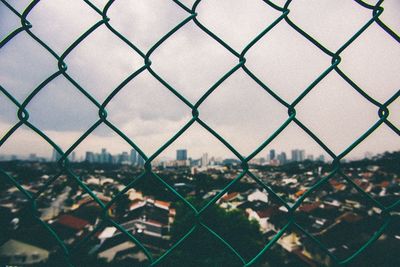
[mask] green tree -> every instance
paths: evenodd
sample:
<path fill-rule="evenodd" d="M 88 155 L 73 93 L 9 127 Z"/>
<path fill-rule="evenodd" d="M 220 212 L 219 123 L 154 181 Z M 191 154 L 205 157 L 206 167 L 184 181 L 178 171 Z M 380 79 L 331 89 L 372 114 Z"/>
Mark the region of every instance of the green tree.
<path fill-rule="evenodd" d="M 263 238 L 256 221 L 249 221 L 243 213 L 239 210 L 227 211 L 213 204 L 202 216 L 202 222 L 218 234 L 225 240 L 247 261 L 253 258 L 263 248 Z M 217 238 L 210 233 L 203 227 L 198 227 L 183 243 L 174 250 L 166 260 L 163 266 L 194 266 L 198 267 L 207 266 L 244 266 L 238 257 Z M 190 230 L 196 222 L 192 211 L 182 204 L 176 206 L 177 214 L 171 230 L 172 234 L 172 243 L 176 242 Z M 190 201 L 198 207 L 202 204 L 199 200 L 190 199 Z"/>
<path fill-rule="evenodd" d="M 196 194 L 201 195 L 203 194 L 204 196 L 204 192 L 207 192 L 211 190 L 212 188 L 213 183 L 212 178 L 208 175 L 204 173 L 201 173 L 194 175 L 194 181 L 196 192 Z"/>

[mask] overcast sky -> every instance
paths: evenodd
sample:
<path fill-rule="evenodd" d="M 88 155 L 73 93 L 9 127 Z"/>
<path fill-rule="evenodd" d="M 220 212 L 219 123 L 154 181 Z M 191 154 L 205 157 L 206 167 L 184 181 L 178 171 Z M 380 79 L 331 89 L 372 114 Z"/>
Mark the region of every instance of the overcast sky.
<path fill-rule="evenodd" d="M 215 90 L 199 108 L 201 118 L 243 154 L 247 155 L 272 134 L 288 118 L 287 109 L 267 93 L 240 68 Z M 150 156 L 191 118 L 191 110 L 145 70 L 124 87 L 107 106 L 108 118 Z M 151 56 L 152 68 L 181 94 L 194 104 L 215 82 L 238 63 L 238 59 L 200 29 L 191 21 L 165 41 Z M 290 103 L 331 64 L 331 58 L 282 21 L 246 53 L 246 66 L 278 95 Z M 340 153 L 379 119 L 377 108 L 366 100 L 333 71 L 308 94 L 297 106 L 297 117 L 336 153 Z M 119 83 L 144 64 L 141 57 L 102 24 L 65 58 L 69 75 L 101 103 Z M 371 96 L 383 103 L 400 90 L 400 45 L 376 24 L 372 24 L 356 41 L 341 54 L 340 68 Z M 27 106 L 31 123 L 42 130 L 65 151 L 98 119 L 98 109 L 63 76 L 59 76 L 48 84 Z M 290 6 L 290 19 L 330 50 L 334 52 L 371 18 L 372 11 L 348 0 L 295 0 Z M 210 0 L 199 3 L 197 19 L 240 53 L 247 44 L 282 14 L 261 1 L 251 0 Z M 110 24 L 145 53 L 165 34 L 190 15 L 172 1 L 162 0 L 117 0 L 109 10 Z M 0 81 L 4 88 L 22 102 L 36 86 L 58 70 L 56 60 L 42 47 L 23 31 L 2 48 L 0 54 Z M 102 18 L 81 0 L 40 1 L 28 16 L 33 32 L 60 55 L 87 29 Z M 231 153 L 216 139 L 198 124 L 194 125 L 169 147 L 161 156 L 174 157 L 176 148 L 187 148 L 189 156 L 198 157 L 205 151 L 214 156 L 231 157 Z M 26 127 L 21 127 L 0 149 L 0 154 L 36 154 L 49 157 L 52 150 L 41 138 Z M 259 155 L 264 157 L 269 149 L 288 152 L 295 148 L 305 149 L 310 154 L 324 154 L 321 148 L 293 122 Z M 86 150 L 99 151 L 103 146 L 113 153 L 130 150 L 128 144 L 103 124 L 76 148 L 78 155 L 83 155 Z M 348 156 L 355 158 L 362 157 L 366 151 L 376 153 L 400 149 L 399 136 L 384 124 Z M 0 92 L 0 138 L 17 122 L 16 107 Z M 386 9 L 380 18 L 395 32 L 400 33 L 400 0 L 386 0 L 382 6 Z M 20 20 L 0 2 L 0 40 L 20 25 Z M 400 129 L 400 97 L 389 106 L 391 122 Z M 20 13 L 30 1 L 8 0 Z M 106 1 L 93 1 L 101 10 Z M 190 7 L 195 1 L 181 1 Z M 274 1 L 281 6 L 285 1 Z"/>

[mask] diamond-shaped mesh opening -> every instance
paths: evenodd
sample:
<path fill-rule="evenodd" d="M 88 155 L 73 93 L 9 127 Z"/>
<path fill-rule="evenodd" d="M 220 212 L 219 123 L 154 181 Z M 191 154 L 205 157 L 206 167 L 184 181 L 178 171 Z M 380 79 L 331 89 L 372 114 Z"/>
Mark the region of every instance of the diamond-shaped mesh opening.
<path fill-rule="evenodd" d="M 26 33 L 21 33 L 14 37 L 9 43 L 13 45 L 3 47 L 0 57 L 0 68 L 2 80 L 2 86 L 19 101 L 23 102 L 40 83 L 57 70 L 56 61 L 45 50 Z M 19 75 L 13 75 L 16 73 L 24 73 Z M 24 80 L 20 78 L 24 76 Z M 26 49 L 27 46 L 31 49 Z"/>
<path fill-rule="evenodd" d="M 203 120 L 231 144 L 241 153 L 245 155 L 249 154 L 257 148 L 261 143 L 275 132 L 287 118 L 287 111 L 274 98 L 267 94 L 260 86 L 247 76 L 245 72 L 238 70 L 216 89 L 214 93 L 202 104 L 199 110 L 201 119 Z M 265 114 L 256 122 L 252 120 L 254 114 Z M 249 139 L 246 143 L 242 142 L 243 138 Z"/>
<path fill-rule="evenodd" d="M 342 45 L 358 31 L 370 18 L 370 10 L 363 8 L 354 1 L 337 1 L 333 2 L 307 1 L 295 1 L 291 3 L 289 7 L 291 11 L 291 19 L 303 30 L 329 48 L 334 50 L 339 48 Z M 345 15 L 350 15 L 353 19 L 351 22 L 347 20 L 337 20 L 338 17 L 341 17 Z M 330 23 L 333 19 L 336 23 Z M 324 34 L 327 30 L 330 34 Z"/>
<path fill-rule="evenodd" d="M 120 129 L 149 155 L 153 153 L 166 142 L 191 119 L 191 110 L 159 82 L 147 73 L 142 73 L 132 81 L 125 86 L 112 100 L 106 108 L 110 114 L 108 118 L 114 125 Z M 149 106 L 154 106 L 149 113 Z M 129 122 L 125 119 L 129 117 Z M 168 124 L 168 127 L 163 126 Z"/>
<path fill-rule="evenodd" d="M 54 2 L 38 2 L 30 11 L 26 19 L 37 26 L 31 31 L 40 38 L 51 48 L 56 52 L 61 53 L 67 49 L 75 40 L 89 28 L 102 18 L 84 2 L 78 1 L 65 1 L 63 0 L 56 3 Z M 75 14 L 72 19 L 71 14 Z M 68 13 L 64 11 L 68 9 Z M 49 23 L 50 20 L 53 23 Z"/>
<path fill-rule="evenodd" d="M 117 1 L 111 6 L 107 14 L 111 19 L 109 23 L 125 37 L 144 51 L 148 50 L 153 45 L 163 36 L 188 16 L 178 5 L 171 1 L 152 0 L 150 1 L 143 0 L 137 1 L 133 5 L 128 1 L 124 1 Z M 146 10 L 151 12 L 147 13 Z"/>
<path fill-rule="evenodd" d="M 384 102 L 394 94 L 398 90 L 398 86 L 400 79 L 397 74 L 400 69 L 400 63 L 394 59 L 400 57 L 400 49 L 396 44 L 395 40 L 381 31 L 379 26 L 373 24 L 350 47 L 343 52 L 343 61 L 340 67 L 357 85 L 377 101 Z M 367 50 L 374 51 L 367 57 L 361 52 Z M 388 84 L 383 81 L 390 81 Z M 377 43 L 376 40 L 382 40 Z M 375 88 L 381 88 L 378 90 Z"/>
<path fill-rule="evenodd" d="M 292 101 L 313 81 L 330 65 L 330 58 L 306 39 L 295 31 L 287 23 L 280 23 L 259 41 L 254 46 L 247 54 L 248 63 L 245 65 L 264 82 L 268 86 L 281 97 L 288 101 Z M 309 68 L 302 68 L 303 61 L 312 62 Z M 288 75 L 290 75 L 290 79 L 287 79 Z"/>
<path fill-rule="evenodd" d="M 118 1 L 48 2 L 16 3 L 1 2 L 1 14 L 8 18 L 21 20 L 21 27 L 11 25 L 0 29 L 8 35 L 1 41 L 2 97 L 11 104 L 14 117 L 2 112 L 0 148 L 0 203 L 1 219 L 0 252 L 9 251 L 5 236 L 39 246 L 49 246 L 44 262 L 51 266 L 97 266 L 101 261 L 138 266 L 179 266 L 186 263 L 195 266 L 285 266 L 362 264 L 363 251 L 374 248 L 375 253 L 398 242 L 399 177 L 397 143 L 399 132 L 396 114 L 399 93 L 396 89 L 395 65 L 380 67 L 376 61 L 393 61 L 386 54 L 400 41 L 393 18 L 382 7 L 393 10 L 394 3 L 379 1 L 373 5 L 360 1 L 326 3 L 298 1 L 217 2 L 203 1 L 141 1 L 134 4 Z M 261 69 L 257 54 L 278 32 L 297 35 L 332 60 L 321 69 L 295 85 L 295 77 Z M 321 205 L 340 210 L 331 225 L 321 232 L 310 230 L 313 225 L 303 213 L 311 212 L 321 226 Z M 292 175 L 296 198 L 288 196 L 289 187 L 276 188 L 276 182 L 283 181 Z M 147 218 L 161 214 L 153 210 L 169 208 L 162 225 Z M 384 43 L 384 52 L 365 64 L 371 49 L 377 51 L 378 43 Z M 324 156 L 305 158 L 303 151 L 309 144 Z M 379 261 L 383 252 L 370 262 L 395 267 L 396 253 L 387 261 Z M 190 61 L 207 60 L 216 52 L 213 64 L 185 67 Z M 287 95 L 273 79 L 286 79 L 292 93 Z M 190 48 L 197 53 L 179 52 L 180 42 L 194 42 Z M 332 231 L 344 229 L 360 238 L 343 238 Z M 362 146 L 373 147 L 364 159 L 358 160 Z M 132 101 L 137 91 L 153 101 Z M 98 115 L 85 122 L 89 104 Z M 304 68 L 319 61 L 305 54 Z M 194 37 L 198 30 L 207 35 L 208 44 Z M 222 125 L 231 125 L 238 113 L 236 120 L 241 122 L 227 132 Z M 212 65 L 233 60 L 237 61 L 215 70 Z M 298 58 L 288 52 L 277 56 L 286 65 L 285 57 Z M 193 158 L 187 163 L 185 148 L 190 145 Z M 292 148 L 295 161 L 288 164 L 285 158 Z M 390 92 L 375 94 L 375 88 L 389 88 Z M 382 143 L 387 152 L 380 155 L 376 145 Z M 147 126 L 149 115 L 160 120 Z M 199 74 L 205 67 L 214 77 Z M 232 93 L 239 87 L 245 88 L 242 95 Z M 176 161 L 171 165 L 164 159 L 176 156 Z M 290 139 L 299 140 L 296 148 L 290 146 Z M 258 125 L 250 125 L 251 118 L 259 119 Z M 65 94 L 47 95 L 51 89 Z M 26 155 L 18 160 L 13 151 Z M 152 136 L 151 130 L 159 132 L 161 136 Z M 265 96 L 269 101 L 257 106 Z M 173 127 L 165 127 L 169 121 L 175 122 Z M 371 76 L 364 80 L 357 73 Z M 359 60 L 358 53 L 368 49 Z M 123 121 L 127 118 L 133 118 L 128 125 Z M 4 264 L 17 265 L 21 263 L 15 261 Z M 129 225 L 127 218 L 137 220 Z M 111 153 L 118 155 L 114 163 Z M 248 222 L 250 217 L 259 222 Z M 380 78 L 370 82 L 379 73 Z M 18 256 L 13 250 L 11 257 Z"/>
<path fill-rule="evenodd" d="M 233 2 L 224 0 L 217 3 L 214 3 L 210 1 L 204 1 L 199 4 L 197 9 L 199 14 L 198 18 L 201 23 L 220 38 L 226 43 L 239 51 L 245 47 L 253 38 L 269 25 L 272 24 L 275 19 L 279 17 L 279 12 L 269 6 L 262 3 L 262 1 L 244 1 L 242 0 Z"/>
<path fill-rule="evenodd" d="M 140 68 L 143 64 L 143 59 L 131 48 L 106 28 L 107 27 L 103 25 L 92 33 L 73 50 L 68 56 L 65 61 L 70 66 L 68 72 L 79 84 L 100 101 L 104 101 L 107 96 L 125 79 Z M 92 49 L 93 44 L 96 44 L 96 50 Z"/>
<path fill-rule="evenodd" d="M 298 114 L 297 118 L 303 123 L 329 147 L 333 151 L 338 154 L 346 148 L 355 140 L 370 128 L 378 119 L 376 107 L 366 100 L 349 85 L 341 79 L 339 75 L 332 73 L 317 85 L 300 103 L 297 110 Z M 310 103 L 317 99 L 329 99 L 328 103 L 312 105 Z M 348 99 L 354 105 L 344 104 L 342 100 L 344 98 Z M 356 119 L 359 114 L 359 110 L 363 110 L 364 117 Z M 345 127 L 350 123 L 353 127 Z"/>
<path fill-rule="evenodd" d="M 185 198 L 190 200 L 194 197 L 193 205 L 197 208 L 202 208 L 202 206 L 195 206 L 198 204 L 205 205 L 205 200 L 210 201 L 214 199 L 225 187 L 239 176 L 242 171 L 239 160 L 236 155 L 226 147 L 216 138 L 199 124 L 195 123 L 160 154 L 155 159 L 155 165 L 159 165 L 156 172 L 171 186 Z M 181 158 L 178 151 L 186 152 L 186 157 Z M 208 154 L 207 152 L 212 147 L 216 154 Z M 223 160 L 223 158 L 229 159 L 231 160 Z M 191 153 L 187 154 L 188 150 Z"/>
<path fill-rule="evenodd" d="M 79 91 L 63 77 L 57 77 L 40 90 L 40 91 L 29 103 L 26 108 L 30 114 L 30 122 L 38 128 L 62 148 L 66 149 L 72 145 L 74 141 L 92 125 L 96 122 L 98 118 L 96 106 L 92 103 Z M 85 109 L 71 108 L 76 106 L 86 107 Z M 59 124 L 60 118 L 63 122 L 62 125 Z M 57 132 L 63 132 L 62 136 Z"/>
<path fill-rule="evenodd" d="M 217 44 L 214 40 L 198 28 L 193 22 L 190 22 L 182 28 L 162 44 L 154 53 L 152 57 L 153 65 L 154 70 L 176 89 L 180 93 L 194 103 L 215 83 L 228 71 L 234 67 L 237 63 L 236 58 L 233 56 L 221 46 Z M 183 51 L 180 47 L 187 47 Z M 176 73 L 180 78 L 176 80 Z"/>

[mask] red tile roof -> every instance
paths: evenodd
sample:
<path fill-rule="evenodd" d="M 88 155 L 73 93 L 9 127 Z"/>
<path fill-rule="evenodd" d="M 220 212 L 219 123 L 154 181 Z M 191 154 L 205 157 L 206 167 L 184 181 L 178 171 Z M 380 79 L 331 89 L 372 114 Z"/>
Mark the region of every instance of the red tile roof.
<path fill-rule="evenodd" d="M 270 207 L 268 208 L 263 210 L 257 211 L 256 212 L 260 218 L 267 218 L 272 216 L 275 211 L 276 210 L 272 207 Z"/>
<path fill-rule="evenodd" d="M 156 206 L 160 206 L 166 209 L 169 209 L 171 203 L 169 202 L 167 202 L 159 200 L 155 200 L 155 204 Z"/>
<path fill-rule="evenodd" d="M 229 201 L 233 199 L 240 194 L 237 192 L 231 192 L 233 193 L 229 193 L 225 195 L 221 198 L 223 201 Z"/>
<path fill-rule="evenodd" d="M 316 201 L 318 202 L 308 203 L 302 203 L 304 204 L 300 205 L 299 210 L 307 213 L 310 212 L 311 212 L 319 207 L 320 203 L 320 202 Z"/>
<path fill-rule="evenodd" d="M 298 191 L 295 193 L 296 198 L 297 197 L 299 197 L 303 195 L 306 191 L 306 189 L 303 189 Z"/>
<path fill-rule="evenodd" d="M 86 227 L 85 226 L 89 225 L 89 222 L 83 219 L 70 215 L 63 215 L 59 217 L 59 218 L 56 222 L 56 223 L 67 227 L 73 229 L 77 230 L 81 230 Z"/>

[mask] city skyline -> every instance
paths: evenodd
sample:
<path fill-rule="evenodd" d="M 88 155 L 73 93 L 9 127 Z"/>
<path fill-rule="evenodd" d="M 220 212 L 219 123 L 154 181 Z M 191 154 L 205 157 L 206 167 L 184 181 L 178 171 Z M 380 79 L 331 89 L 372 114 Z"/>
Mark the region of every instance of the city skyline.
<path fill-rule="evenodd" d="M 0 154 L 9 156 L 13 155 L 26 156 L 33 153 L 40 157 L 51 158 L 53 151 L 52 147 L 41 140 L 40 136 L 33 137 L 33 134 L 29 134 L 25 140 L 29 142 L 34 141 L 43 143 L 41 149 L 32 150 L 30 146 L 21 145 L 19 150 L 14 150 L 16 143 L 11 140 L 4 143 L 0 150 Z M 374 132 L 372 138 L 368 138 L 346 157 L 348 159 L 361 159 L 367 154 L 379 154 L 387 151 L 391 152 L 399 150 L 400 147 L 392 144 L 387 140 L 379 138 L 374 138 Z M 290 147 L 292 146 L 279 147 L 279 142 L 275 142 L 278 140 L 287 138 L 279 136 L 271 144 L 277 143 L 277 146 L 272 147 L 268 146 L 255 156 L 257 157 L 264 156 L 263 154 L 268 154 L 271 149 L 273 150 L 285 152 L 287 155 L 291 155 L 291 151 L 294 149 L 306 150 L 310 154 L 317 156 L 322 154 L 326 157 L 330 156 L 310 140 L 307 139 L 309 146 Z M 209 143 L 208 148 L 213 147 L 218 147 L 214 154 L 217 157 L 230 158 L 235 157 L 231 152 L 220 143 L 217 141 L 213 140 Z M 122 151 L 130 151 L 129 145 L 120 140 L 115 140 L 115 146 L 112 145 L 106 146 L 106 149 L 112 153 L 118 153 Z M 81 147 L 79 146 L 74 151 L 77 157 L 83 157 L 87 151 L 93 150 L 94 151 L 102 149 L 94 142 L 89 142 L 91 143 Z M 207 142 L 200 142 L 199 146 L 193 147 L 193 146 L 188 150 L 192 151 L 192 156 L 200 158 L 203 153 L 207 153 L 212 154 L 213 149 L 203 150 L 201 148 L 207 147 Z M 169 147 L 158 157 L 173 159 L 175 155 L 177 147 L 183 147 L 181 146 L 173 144 Z M 382 148 L 377 150 L 371 149 L 370 143 L 376 143 L 378 142 L 382 144 Z M 393 136 L 393 140 L 396 140 L 397 136 Z M 243 157 L 249 154 L 242 153 Z M 151 156 L 151 154 L 147 152 L 147 156 Z M 20 140 L 18 137 L 18 143 Z"/>
<path fill-rule="evenodd" d="M 78 155 L 74 150 L 67 158 L 72 162 L 106 163 L 121 164 L 129 164 L 143 166 L 145 162 L 144 160 L 136 150 L 132 149 L 129 151 L 121 151 L 117 153 L 112 153 L 105 148 L 102 148 L 96 152 L 97 151 L 86 151 L 83 155 Z M 250 162 L 260 165 L 266 164 L 279 165 L 291 162 L 301 162 L 307 160 L 315 161 L 330 162 L 332 159 L 322 154 L 314 154 L 310 153 L 304 149 L 295 148 L 290 151 L 281 151 L 274 149 L 269 150 L 268 154 L 259 154 L 253 158 Z M 207 166 L 211 161 L 218 162 L 233 159 L 240 161 L 234 157 L 223 157 L 215 156 L 206 151 L 199 156 L 192 156 L 187 149 L 182 148 L 175 151 L 175 157 L 157 157 L 152 161 L 156 163 L 182 161 L 195 162 L 203 166 Z M 14 154 L 10 155 L 0 154 L 0 161 L 19 160 L 51 162 L 57 161 L 60 157 L 57 151 L 53 150 L 52 154 L 48 157 L 44 156 L 43 157 L 33 153 L 26 155 L 20 155 Z M 379 155 L 368 151 L 361 158 L 346 158 L 345 161 L 349 161 L 365 159 L 369 159 Z"/>

